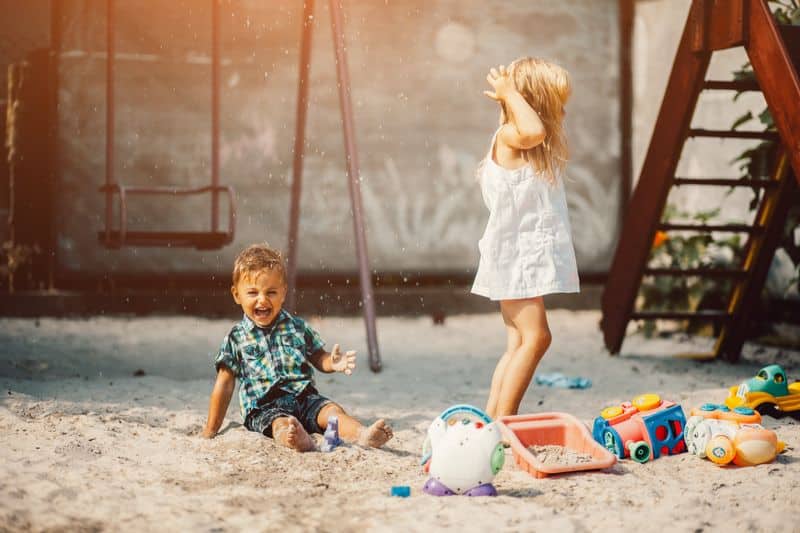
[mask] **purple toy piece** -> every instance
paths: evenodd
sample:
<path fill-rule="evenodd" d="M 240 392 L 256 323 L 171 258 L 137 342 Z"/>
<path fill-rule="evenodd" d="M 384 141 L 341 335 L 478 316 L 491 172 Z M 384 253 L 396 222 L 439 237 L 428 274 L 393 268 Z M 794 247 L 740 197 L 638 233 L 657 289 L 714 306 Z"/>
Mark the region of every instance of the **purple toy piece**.
<path fill-rule="evenodd" d="M 450 496 L 456 494 L 443 484 L 434 478 L 429 478 L 423 487 L 423 492 L 435 496 Z"/>
<path fill-rule="evenodd" d="M 328 417 L 327 427 L 323 435 L 324 440 L 321 447 L 321 451 L 326 452 L 330 452 L 342 443 L 341 439 L 339 438 L 338 425 L 338 417 L 332 415 Z"/>
<path fill-rule="evenodd" d="M 423 487 L 423 492 L 435 496 L 451 496 L 456 494 L 454 492 L 435 478 L 429 478 Z M 497 496 L 496 488 L 491 483 L 487 483 L 476 486 L 464 493 L 465 496 Z"/>
<path fill-rule="evenodd" d="M 497 491 L 495 487 L 489 483 L 485 483 L 487 484 L 482 484 L 471 489 L 464 493 L 467 496 L 497 496 Z"/>

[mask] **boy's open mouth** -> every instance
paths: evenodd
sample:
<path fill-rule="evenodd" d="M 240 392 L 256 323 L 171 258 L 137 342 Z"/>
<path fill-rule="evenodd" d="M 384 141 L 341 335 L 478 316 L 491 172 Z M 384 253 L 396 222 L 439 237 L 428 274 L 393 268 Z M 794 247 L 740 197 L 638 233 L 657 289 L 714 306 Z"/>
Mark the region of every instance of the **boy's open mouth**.
<path fill-rule="evenodd" d="M 255 317 L 260 319 L 264 319 L 268 318 L 271 314 L 271 309 L 265 308 L 260 308 L 256 307 L 254 310 Z"/>

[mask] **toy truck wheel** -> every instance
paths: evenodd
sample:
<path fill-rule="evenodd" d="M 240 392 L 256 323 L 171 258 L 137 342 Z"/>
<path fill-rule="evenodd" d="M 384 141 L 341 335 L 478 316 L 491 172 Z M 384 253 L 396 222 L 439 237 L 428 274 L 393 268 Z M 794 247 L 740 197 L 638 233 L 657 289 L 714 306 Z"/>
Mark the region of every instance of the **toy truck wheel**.
<path fill-rule="evenodd" d="M 629 451 L 631 459 L 638 463 L 645 463 L 649 461 L 651 452 L 650 447 L 646 442 L 642 441 L 636 442 L 628 442 L 627 447 Z"/>
<path fill-rule="evenodd" d="M 786 413 L 779 408 L 776 404 L 772 403 L 763 403 L 756 407 L 756 411 L 757 411 L 763 416 L 765 415 L 774 418 L 782 418 Z"/>

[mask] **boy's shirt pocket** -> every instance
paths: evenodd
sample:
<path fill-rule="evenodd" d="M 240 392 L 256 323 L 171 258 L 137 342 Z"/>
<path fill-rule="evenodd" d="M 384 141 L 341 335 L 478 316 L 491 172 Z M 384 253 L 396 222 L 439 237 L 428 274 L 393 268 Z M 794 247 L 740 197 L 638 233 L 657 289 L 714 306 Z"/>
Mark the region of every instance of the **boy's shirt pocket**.
<path fill-rule="evenodd" d="M 280 340 L 281 346 L 281 350 L 285 356 L 283 362 L 286 367 L 286 371 L 290 374 L 297 373 L 305 375 L 311 371 L 307 358 L 307 344 L 304 335 L 298 331 L 284 336 Z"/>
<path fill-rule="evenodd" d="M 242 344 L 239 351 L 243 365 L 243 372 L 250 378 L 254 378 L 271 381 L 274 377 L 272 370 L 273 363 L 272 363 L 269 351 L 264 349 L 256 342 Z"/>

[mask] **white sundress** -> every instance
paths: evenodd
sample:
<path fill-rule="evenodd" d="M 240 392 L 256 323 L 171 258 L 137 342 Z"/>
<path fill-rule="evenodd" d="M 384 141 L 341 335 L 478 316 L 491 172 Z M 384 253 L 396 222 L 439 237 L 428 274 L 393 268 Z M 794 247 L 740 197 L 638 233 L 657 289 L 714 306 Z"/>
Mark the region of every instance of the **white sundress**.
<path fill-rule="evenodd" d="M 484 201 L 490 213 L 485 232 L 479 242 L 480 260 L 472 290 L 476 294 L 495 300 L 532 298 L 552 293 L 579 293 L 579 281 L 563 183 L 560 177 L 552 184 L 529 165 L 513 170 L 505 169 L 494 161 L 493 154 L 497 132 L 494 133 L 488 154 L 479 168 L 478 176 Z"/>

